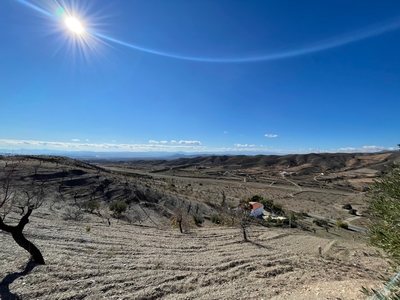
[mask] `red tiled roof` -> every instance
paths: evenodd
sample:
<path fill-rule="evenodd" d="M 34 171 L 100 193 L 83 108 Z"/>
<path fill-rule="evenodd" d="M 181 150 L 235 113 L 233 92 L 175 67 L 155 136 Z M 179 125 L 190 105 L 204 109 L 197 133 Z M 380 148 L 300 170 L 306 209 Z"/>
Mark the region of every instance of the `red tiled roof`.
<path fill-rule="evenodd" d="M 252 203 L 251 206 L 252 210 L 259 209 L 257 208 L 262 208 L 263 206 L 261 203 L 255 202 L 256 203 Z"/>

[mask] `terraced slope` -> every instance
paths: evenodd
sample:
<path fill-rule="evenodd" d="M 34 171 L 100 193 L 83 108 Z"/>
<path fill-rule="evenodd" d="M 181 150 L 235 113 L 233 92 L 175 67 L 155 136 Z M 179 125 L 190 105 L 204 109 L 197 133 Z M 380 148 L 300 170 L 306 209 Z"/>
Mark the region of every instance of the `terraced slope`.
<path fill-rule="evenodd" d="M 356 242 L 343 244 L 292 230 L 252 228 L 250 234 L 253 243 L 241 243 L 240 232 L 234 228 L 213 227 L 193 229 L 192 233 L 183 235 L 174 230 L 137 226 L 114 222 L 109 228 L 102 219 L 95 217 L 84 223 L 61 221 L 52 217 L 46 210 L 36 212 L 26 230 L 28 236 L 42 249 L 47 265 L 36 267 L 23 277 L 19 274 L 24 268 L 28 259 L 27 254 L 14 244 L 10 236 L 0 232 L 0 279 L 4 279 L 0 286 L 1 299 L 14 299 L 17 295 L 23 299 L 248 299 L 303 299 L 355 299 L 362 299 L 359 289 L 364 285 L 376 283 L 378 272 L 386 263 L 372 250 Z M 318 246 L 323 248 L 323 257 L 318 256 Z"/>

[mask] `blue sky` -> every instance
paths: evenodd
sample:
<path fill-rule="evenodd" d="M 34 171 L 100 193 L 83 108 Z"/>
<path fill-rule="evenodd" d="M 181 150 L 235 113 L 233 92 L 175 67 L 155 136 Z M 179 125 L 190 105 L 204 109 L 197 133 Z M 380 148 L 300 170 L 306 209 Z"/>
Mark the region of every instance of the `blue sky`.
<path fill-rule="evenodd" d="M 400 142 L 400 58 L 400 1 L 299 1 L 171 0 L 59 1 L 66 12 L 79 18 L 86 27 L 86 35 L 78 37 L 64 25 L 65 14 L 57 17 L 57 7 L 50 1 L 31 1 L 5 0 L 0 2 L 0 149 L 37 149 L 146 152 L 153 151 L 274 153 L 332 151 L 371 151 L 391 148 Z M 86 39 L 87 47 L 77 43 L 77 39 Z"/>

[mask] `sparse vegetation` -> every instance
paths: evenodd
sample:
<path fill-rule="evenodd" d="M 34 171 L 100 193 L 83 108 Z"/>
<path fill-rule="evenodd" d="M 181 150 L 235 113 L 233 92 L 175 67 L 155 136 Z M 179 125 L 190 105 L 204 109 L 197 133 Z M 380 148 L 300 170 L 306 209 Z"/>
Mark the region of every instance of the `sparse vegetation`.
<path fill-rule="evenodd" d="M 349 224 L 348 223 L 343 221 L 344 220 L 337 220 L 336 223 L 336 225 L 338 228 L 347 229 L 349 228 Z"/>
<path fill-rule="evenodd" d="M 99 201 L 94 199 L 87 200 L 89 201 L 84 202 L 83 207 L 87 212 L 92 213 L 96 211 L 98 214 L 99 212 L 100 207 L 100 203 Z"/>
<path fill-rule="evenodd" d="M 171 220 L 173 226 L 179 228 L 180 233 L 188 233 L 191 226 L 191 221 L 189 211 L 190 213 L 190 205 L 188 209 L 187 209 L 183 207 L 178 207 L 180 208 L 175 209 L 173 216 Z"/>
<path fill-rule="evenodd" d="M 323 219 L 313 219 L 313 223 L 317 225 L 318 226 L 322 227 L 329 226 L 329 225 L 328 221 L 327 221 Z"/>
<path fill-rule="evenodd" d="M 383 249 L 392 256 L 395 261 L 400 264 L 400 166 L 396 166 L 389 173 L 385 175 L 372 186 L 370 193 L 369 210 L 372 217 L 372 223 L 369 229 L 371 243 Z"/>
<path fill-rule="evenodd" d="M 294 192 L 295 187 L 275 189 L 259 182 L 252 184 L 252 176 L 247 183 L 224 180 L 202 180 L 203 187 L 196 178 L 174 178 L 175 191 L 169 190 L 170 179 L 164 175 L 157 178 L 155 173 L 150 175 L 120 176 L 116 170 L 112 174 L 84 169 L 84 176 L 70 170 L 76 166 L 60 164 L 56 167 L 65 169 L 66 175 L 54 171 L 55 165 L 41 164 L 46 171 L 36 170 L 36 176 L 57 176 L 51 182 L 58 200 L 49 211 L 46 204 L 37 211 L 30 232 L 42 246 L 49 238 L 53 246 L 46 249 L 48 260 L 55 261 L 67 252 L 76 256 L 76 265 L 58 261 L 25 277 L 23 286 L 17 281 L 9 288 L 30 300 L 34 284 L 41 284 L 41 291 L 35 291 L 35 297 L 42 298 L 49 292 L 51 297 L 83 297 L 90 292 L 93 297 L 112 296 L 137 298 L 163 297 L 165 291 L 158 289 L 164 284 L 162 279 L 158 280 L 160 272 L 174 270 L 178 279 L 173 278 L 168 284 L 174 290 L 167 297 L 185 297 L 185 290 L 192 296 L 200 296 L 207 288 L 197 289 L 193 284 L 199 277 L 202 283 L 213 284 L 218 277 L 217 285 L 228 280 L 233 281 L 241 288 L 240 292 L 222 288 L 225 294 L 233 299 L 259 295 L 252 289 L 252 280 L 260 275 L 267 284 L 280 286 L 283 279 L 307 286 L 314 283 L 316 276 L 328 284 L 332 277 L 343 279 L 343 285 L 347 284 L 355 274 L 369 280 L 376 280 L 375 275 L 370 272 L 371 263 L 380 263 L 387 269 L 385 261 L 358 239 L 352 239 L 358 233 L 342 230 L 326 233 L 322 230 L 312 235 L 312 218 L 323 228 L 335 225 L 333 220 L 350 217 L 351 210 L 330 209 L 328 203 L 341 203 L 343 196 L 338 191 Z M 7 243 L 8 235 L 0 234 L 2 246 L 0 262 L 9 269 L 0 270 L 3 277 L 21 266 L 21 260 L 8 260 L 6 256 L 16 249 Z M 125 270 L 135 270 L 139 264 L 147 267 L 146 271 L 154 284 L 141 289 L 139 271 L 132 280 L 125 280 Z M 257 219 L 249 216 L 248 200 L 263 203 L 272 216 L 270 220 Z M 329 251 L 332 240 L 337 239 L 343 253 L 353 253 L 358 265 L 352 265 L 334 251 Z M 362 201 L 352 195 L 347 201 L 364 212 Z M 318 252 L 320 246 L 324 261 L 331 257 L 329 268 L 321 268 L 322 259 L 315 259 Z M 74 291 L 63 281 L 59 280 L 60 272 L 67 278 L 75 282 L 77 287 Z M 9 215 L 13 222 L 22 210 L 17 204 Z M 126 210 L 114 212 L 111 208 L 117 202 L 123 202 Z M 290 227 L 308 228 L 310 232 L 285 230 L 281 228 Z M 19 180 L 25 184 L 31 177 L 24 171 Z M 83 277 L 79 265 L 84 265 L 91 278 Z M 286 290 L 296 294 L 290 287 L 282 284 L 282 298 Z M 57 217 L 66 215 L 67 222 L 58 222 Z M 175 212 L 176 207 L 181 207 L 182 219 Z M 242 210 L 236 209 L 241 198 L 244 206 Z M 299 266 L 297 258 L 300 254 L 304 263 Z M 352 285 L 356 291 L 360 289 L 358 282 Z M 85 222 L 79 224 L 72 222 L 84 218 Z M 266 291 L 267 297 L 273 297 L 273 291 Z M 47 285 L 48 276 L 55 276 Z M 50 288 L 55 282 L 60 288 Z M 337 295 L 345 300 L 347 294 Z M 237 269 L 244 275 L 237 277 Z M 209 226 L 210 221 L 220 226 Z M 99 273 L 99 260 L 103 266 Z M 120 219 L 112 221 L 111 215 Z M 302 210 L 311 213 L 295 213 Z M 118 281 L 118 285 L 114 286 L 114 279 Z M 295 202 L 296 208 L 289 206 Z M 190 286 L 185 286 L 185 282 L 190 282 Z M 43 220 L 43 225 L 36 221 Z M 174 227 L 171 231 L 171 220 Z"/>
<path fill-rule="evenodd" d="M 215 224 L 220 225 L 224 224 L 223 223 L 223 219 L 222 215 L 217 213 L 213 213 L 211 216 L 210 221 Z"/>
<path fill-rule="evenodd" d="M 197 213 L 193 214 L 193 220 L 196 226 L 202 226 L 204 222 L 204 219 L 203 215 L 200 214 L 200 213 Z"/>
<path fill-rule="evenodd" d="M 350 210 L 352 209 L 352 205 L 348 203 L 346 205 L 345 203 L 342 207 L 343 209 Z"/>
<path fill-rule="evenodd" d="M 63 214 L 63 219 L 65 220 L 78 221 L 82 221 L 84 216 L 84 212 L 80 209 L 76 207 L 73 207 L 67 206 Z"/>
<path fill-rule="evenodd" d="M 127 211 L 128 206 L 126 202 L 121 200 L 116 200 L 118 201 L 114 201 L 109 205 L 109 209 L 113 212 L 114 217 L 119 218 L 120 218 L 123 213 Z"/>

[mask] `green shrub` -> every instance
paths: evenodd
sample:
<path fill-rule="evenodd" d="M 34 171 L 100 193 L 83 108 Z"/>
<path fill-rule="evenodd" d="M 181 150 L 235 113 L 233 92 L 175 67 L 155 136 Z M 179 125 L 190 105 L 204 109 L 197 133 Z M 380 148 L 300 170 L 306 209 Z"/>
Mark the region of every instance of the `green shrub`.
<path fill-rule="evenodd" d="M 351 204 L 344 204 L 342 207 L 342 208 L 347 210 L 351 210 L 352 208 Z"/>
<path fill-rule="evenodd" d="M 193 220 L 196 226 L 201 226 L 204 222 L 204 217 L 200 214 L 194 214 L 193 216 Z"/>
<path fill-rule="evenodd" d="M 123 212 L 124 213 L 127 209 L 128 205 L 124 201 L 118 200 L 119 201 L 115 201 L 110 204 L 109 209 L 113 212 L 115 216 L 119 218 Z"/>
<path fill-rule="evenodd" d="M 100 209 L 100 205 L 99 201 L 92 199 L 85 202 L 84 201 L 83 207 L 85 210 L 91 213 L 95 212 L 93 211 L 98 211 Z"/>
<path fill-rule="evenodd" d="M 212 223 L 216 224 L 220 224 L 219 225 L 223 223 L 223 219 L 221 215 L 214 213 L 216 214 L 211 215 L 211 219 L 210 219 Z"/>
<path fill-rule="evenodd" d="M 395 262 L 400 264 L 400 180 L 400 166 L 395 166 L 393 169 L 372 185 L 369 194 L 369 211 L 371 215 L 371 225 L 369 229 L 370 240 L 372 244 L 385 250 L 395 261 Z"/>
<path fill-rule="evenodd" d="M 322 227 L 329 227 L 329 224 L 327 220 L 321 219 L 314 219 L 313 222 L 316 225 Z"/>
<path fill-rule="evenodd" d="M 337 220 L 336 222 L 336 226 L 339 228 L 348 229 L 349 225 L 348 223 L 341 220 Z"/>

